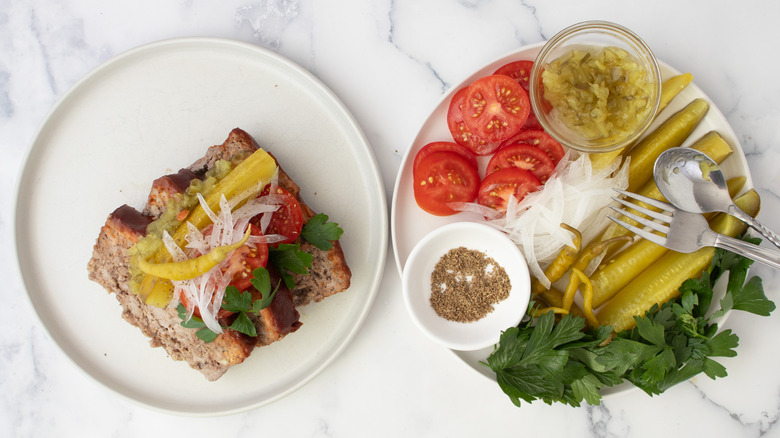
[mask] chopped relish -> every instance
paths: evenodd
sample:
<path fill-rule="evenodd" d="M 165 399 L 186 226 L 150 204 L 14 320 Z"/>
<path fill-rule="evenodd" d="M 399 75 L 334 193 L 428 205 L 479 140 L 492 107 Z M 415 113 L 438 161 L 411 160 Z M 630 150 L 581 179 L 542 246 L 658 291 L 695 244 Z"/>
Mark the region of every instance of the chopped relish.
<path fill-rule="evenodd" d="M 166 208 L 158 218 L 149 224 L 146 230 L 146 235 L 128 250 L 130 257 L 129 269 L 131 276 L 129 283 L 130 290 L 137 294 L 144 274 L 138 265 L 138 257 L 146 259 L 164 247 L 162 236 L 164 230 L 172 234 L 177 227 L 182 223 L 183 218 L 180 219 L 180 213 L 185 210 L 190 210 L 198 203 L 197 192 L 206 195 L 213 190 L 217 183 L 229 173 L 236 165 L 229 160 L 217 160 L 212 168 L 208 170 L 202 179 L 195 178 L 191 181 L 189 186 L 184 193 L 174 195 L 168 200 Z"/>
<path fill-rule="evenodd" d="M 631 136 L 645 119 L 652 107 L 654 85 L 651 76 L 635 58 L 625 50 L 615 47 L 606 47 L 602 49 L 581 50 L 577 48 L 551 62 L 542 73 L 545 99 L 550 103 L 557 118 L 564 124 L 588 140 L 619 140 Z"/>

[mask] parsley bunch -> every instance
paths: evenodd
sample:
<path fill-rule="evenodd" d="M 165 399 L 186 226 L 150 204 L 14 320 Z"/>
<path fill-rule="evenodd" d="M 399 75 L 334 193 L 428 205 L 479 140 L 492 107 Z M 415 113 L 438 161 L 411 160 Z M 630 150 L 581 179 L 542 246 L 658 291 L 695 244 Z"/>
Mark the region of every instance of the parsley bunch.
<path fill-rule="evenodd" d="M 751 260 L 723 250 L 716 250 L 711 266 L 697 279 L 689 279 L 680 287 L 680 296 L 660 306 L 655 306 L 642 317 L 635 317 L 637 324 L 633 329 L 614 335 L 608 325 L 586 330 L 584 318 L 568 315 L 556 323 L 552 312 L 506 330 L 486 363 L 496 374 L 498 384 L 516 406 L 538 399 L 550 404 L 557 402 L 579 407 L 583 399 L 587 404 L 598 405 L 601 399 L 600 389 L 629 381 L 652 396 L 702 373 L 713 379 L 726 376 L 726 369 L 712 357 L 735 357 L 739 338 L 730 330 L 718 331 L 716 320 L 731 310 L 741 310 L 764 316 L 770 315 L 776 305 L 766 297 L 759 276 L 746 279 Z M 708 316 L 713 298 L 713 286 L 721 276 L 729 272 L 725 297 L 719 301 L 720 307 Z M 757 239 L 745 238 L 756 243 Z"/>

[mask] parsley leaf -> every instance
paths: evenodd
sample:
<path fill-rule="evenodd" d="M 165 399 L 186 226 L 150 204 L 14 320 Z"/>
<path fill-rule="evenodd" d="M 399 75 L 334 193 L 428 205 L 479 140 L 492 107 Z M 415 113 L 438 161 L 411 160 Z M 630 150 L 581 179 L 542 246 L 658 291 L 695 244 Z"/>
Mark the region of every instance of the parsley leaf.
<path fill-rule="evenodd" d="M 194 316 L 187 320 L 187 311 L 184 305 L 180 303 L 177 307 L 178 316 L 182 319 L 181 326 L 186 328 L 197 329 L 196 334 L 197 337 L 207 343 L 214 341 L 218 335 L 206 326 L 202 319 Z"/>
<path fill-rule="evenodd" d="M 271 288 L 270 275 L 266 268 L 259 267 L 254 270 L 253 273 L 254 278 L 249 281 L 261 295 L 261 299 L 255 301 L 252 306 L 251 311 L 258 312 L 271 304 L 281 283 L 281 279 L 272 292 Z"/>
<path fill-rule="evenodd" d="M 234 286 L 228 286 L 225 291 L 223 302 L 221 307 L 229 312 L 238 313 L 245 311 L 251 306 L 252 302 L 251 293 L 247 291 L 241 292 Z"/>
<path fill-rule="evenodd" d="M 733 308 L 737 310 L 741 310 L 762 316 L 768 316 L 776 308 L 774 303 L 765 296 L 763 289 L 761 277 L 752 277 L 743 287 L 735 291 L 733 295 Z"/>
<path fill-rule="evenodd" d="M 573 400 L 580 400 L 584 399 L 586 403 L 593 405 L 598 405 L 600 402 L 599 390 L 604 386 L 595 375 L 585 373 L 582 377 L 572 381 Z"/>
<path fill-rule="evenodd" d="M 294 279 L 292 274 L 307 274 L 312 262 L 312 255 L 304 251 L 300 251 L 300 244 L 279 244 L 277 248 L 273 248 L 269 246 L 269 263 L 276 267 L 285 284 L 288 289 L 293 289 L 295 284 Z"/>
<path fill-rule="evenodd" d="M 338 240 L 344 232 L 336 223 L 328 222 L 328 216 L 322 213 L 320 213 L 311 218 L 303 227 L 300 234 L 301 237 L 319 249 L 327 251 L 333 247 L 332 241 Z"/>
<path fill-rule="evenodd" d="M 664 335 L 664 326 L 655 320 L 650 318 L 636 318 L 636 327 L 639 335 L 645 340 L 654 345 L 661 347 L 667 346 Z"/>
<path fill-rule="evenodd" d="M 256 328 L 254 324 L 249 318 L 246 311 L 238 312 L 238 315 L 229 328 L 234 330 L 248 335 L 252 337 L 257 337 L 257 333 Z"/>
<path fill-rule="evenodd" d="M 738 345 L 738 339 L 737 335 L 732 333 L 732 330 L 728 329 L 719 333 L 707 341 L 707 345 L 709 349 L 709 356 L 729 357 L 733 357 L 737 355 L 735 350 Z"/>

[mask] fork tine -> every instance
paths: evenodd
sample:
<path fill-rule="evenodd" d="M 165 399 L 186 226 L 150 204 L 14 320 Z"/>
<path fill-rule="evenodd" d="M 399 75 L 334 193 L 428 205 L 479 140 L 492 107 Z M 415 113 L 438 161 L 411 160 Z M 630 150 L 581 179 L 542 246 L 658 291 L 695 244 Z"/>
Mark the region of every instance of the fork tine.
<path fill-rule="evenodd" d="M 650 205 L 662 210 L 674 213 L 675 208 L 669 204 L 658 200 L 634 193 L 623 190 L 617 189 L 613 189 L 617 192 L 627 197 L 632 198 Z"/>
<path fill-rule="evenodd" d="M 668 223 L 671 221 L 671 217 L 630 202 L 626 200 L 615 197 L 612 197 L 613 200 L 623 205 L 624 206 L 637 212 L 661 221 Z"/>
<path fill-rule="evenodd" d="M 608 215 L 607 217 L 614 222 L 641 237 L 652 242 L 662 246 L 666 246 L 666 238 L 663 237 L 641 228 L 639 228 L 614 217 Z"/>
<path fill-rule="evenodd" d="M 660 223 L 652 221 L 646 218 L 633 213 L 629 211 L 619 209 L 613 206 L 609 206 L 612 210 L 625 216 L 633 220 L 638 223 L 668 235 L 670 229 L 667 225 Z M 665 223 L 669 223 L 671 218 L 667 216 L 664 216 L 668 222 Z"/>

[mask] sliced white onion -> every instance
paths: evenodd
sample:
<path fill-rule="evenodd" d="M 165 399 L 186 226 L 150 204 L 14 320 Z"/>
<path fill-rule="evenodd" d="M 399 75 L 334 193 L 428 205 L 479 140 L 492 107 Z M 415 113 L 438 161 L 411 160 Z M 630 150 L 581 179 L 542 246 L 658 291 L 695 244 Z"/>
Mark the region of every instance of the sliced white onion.
<path fill-rule="evenodd" d="M 187 225 L 188 231 L 186 237 L 187 242 L 186 248 L 196 251 L 202 254 L 206 253 L 211 246 L 201 230 L 199 230 L 192 224 L 188 222 Z"/>
<path fill-rule="evenodd" d="M 232 213 L 236 224 L 235 229 L 245 229 L 250 219 L 260 214 L 262 214 L 260 221 L 260 229 L 264 234 L 269 223 L 271 214 L 279 208 L 279 205 L 274 203 L 269 203 L 267 198 L 265 196 L 256 198 L 249 201 Z"/>
<path fill-rule="evenodd" d="M 243 237 L 252 217 L 261 215 L 261 222 L 266 222 L 261 231 L 266 229 L 272 213 L 277 210 L 284 198 L 274 195 L 259 197 L 250 199 L 234 211 L 231 210 L 242 201 L 251 196 L 255 196 L 263 187 L 259 186 L 245 192 L 229 201 L 223 195 L 219 201 L 219 213 L 212 212 L 201 193 L 197 194 L 199 203 L 212 222 L 208 231 L 197 229 L 193 224 L 187 223 L 188 231 L 186 236 L 188 253 L 182 250 L 166 232 L 163 236 L 163 241 L 174 261 L 182 261 L 195 256 L 208 253 L 216 247 L 235 243 Z M 222 272 L 230 256 L 204 274 L 192 279 L 172 282 L 175 288 L 174 298 L 169 306 L 176 307 L 179 302 L 179 294 L 183 294 L 188 302 L 193 304 L 200 309 L 201 318 L 208 328 L 216 333 L 221 333 L 222 329 L 217 319 L 226 288 L 232 279 Z M 283 241 L 286 237 L 276 234 L 249 237 L 248 244 L 253 245 Z M 194 306 L 188 310 L 187 319 L 191 318 Z"/>
<path fill-rule="evenodd" d="M 270 235 L 266 235 L 262 236 L 267 244 L 277 243 L 286 240 L 287 238 L 286 236 L 279 234 L 268 234 Z"/>
<path fill-rule="evenodd" d="M 198 192 L 196 195 L 200 205 L 204 210 L 204 211 L 209 218 L 212 222 L 216 222 L 217 220 L 217 216 L 211 209 L 202 194 Z"/>
<path fill-rule="evenodd" d="M 506 233 L 522 250 L 532 275 L 544 285 L 550 288 L 550 281 L 544 274 L 544 267 L 550 263 L 565 245 L 572 245 L 572 234 L 559 226 L 564 223 L 581 231 L 584 242 L 588 242 L 597 236 L 609 221 L 601 211 L 611 204 L 615 188 L 625 189 L 628 184 L 628 165 L 617 160 L 607 168 L 594 172 L 588 154 L 580 154 L 576 157 L 570 157 L 570 151 L 561 161 L 553 175 L 540 190 L 528 194 L 519 203 L 513 196 L 509 200 L 505 214 L 475 203 L 451 203 L 451 207 L 458 211 L 476 212 L 486 218 L 486 223 Z"/>

